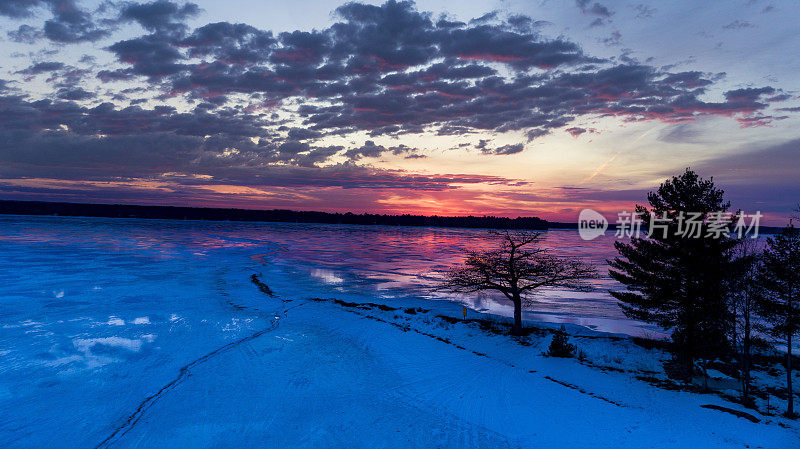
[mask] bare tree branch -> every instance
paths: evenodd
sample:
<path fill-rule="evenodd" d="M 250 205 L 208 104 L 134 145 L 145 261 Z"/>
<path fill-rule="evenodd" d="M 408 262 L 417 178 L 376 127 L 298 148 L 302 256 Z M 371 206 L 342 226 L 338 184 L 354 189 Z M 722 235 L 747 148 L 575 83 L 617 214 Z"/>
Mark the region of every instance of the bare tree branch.
<path fill-rule="evenodd" d="M 598 277 L 595 268 L 577 259 L 558 257 L 549 254 L 546 248 L 539 246 L 543 237 L 541 232 L 517 231 L 490 231 L 490 235 L 499 241 L 498 249 L 469 253 L 463 264 L 451 267 L 445 274 L 434 290 L 458 293 L 473 293 L 481 291 L 499 291 L 515 304 L 515 321 L 514 332 L 518 335 L 521 331 L 521 310 L 523 297 L 529 296 L 537 289 L 545 287 L 570 289 L 587 292 L 591 287 L 587 280 Z"/>

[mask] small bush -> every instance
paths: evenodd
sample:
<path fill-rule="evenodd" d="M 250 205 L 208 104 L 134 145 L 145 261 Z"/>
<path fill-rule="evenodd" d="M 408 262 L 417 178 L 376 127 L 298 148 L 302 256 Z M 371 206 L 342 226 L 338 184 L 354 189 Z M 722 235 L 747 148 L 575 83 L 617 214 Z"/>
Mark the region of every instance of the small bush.
<path fill-rule="evenodd" d="M 563 324 L 559 330 L 555 331 L 550 345 L 548 351 L 548 355 L 553 357 L 572 358 L 575 354 L 576 346 L 569 343 L 565 326 Z"/>
<path fill-rule="evenodd" d="M 671 379 L 685 382 L 689 382 L 694 374 L 692 370 L 684 361 L 677 358 L 671 358 L 663 363 L 664 373 Z"/>

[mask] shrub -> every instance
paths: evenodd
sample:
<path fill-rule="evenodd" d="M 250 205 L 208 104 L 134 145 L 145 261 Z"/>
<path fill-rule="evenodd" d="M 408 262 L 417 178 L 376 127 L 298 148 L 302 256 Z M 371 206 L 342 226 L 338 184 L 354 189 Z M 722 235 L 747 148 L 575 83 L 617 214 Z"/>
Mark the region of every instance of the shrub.
<path fill-rule="evenodd" d="M 548 351 L 548 355 L 553 357 L 572 358 L 575 354 L 576 346 L 569 343 L 565 326 L 563 324 L 559 330 L 555 331 Z"/>

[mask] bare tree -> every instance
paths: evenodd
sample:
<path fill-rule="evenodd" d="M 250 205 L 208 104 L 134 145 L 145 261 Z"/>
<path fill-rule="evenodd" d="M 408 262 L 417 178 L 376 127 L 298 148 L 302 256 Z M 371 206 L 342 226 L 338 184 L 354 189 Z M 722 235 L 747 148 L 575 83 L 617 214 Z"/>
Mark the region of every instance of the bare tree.
<path fill-rule="evenodd" d="M 538 245 L 543 237 L 540 232 L 518 231 L 492 231 L 491 234 L 500 240 L 498 249 L 470 253 L 462 265 L 455 266 L 446 272 L 436 289 L 458 293 L 471 293 L 481 291 L 499 291 L 514 304 L 514 320 L 513 335 L 522 334 L 522 313 L 523 299 L 529 299 L 535 290 L 545 287 L 565 288 L 581 291 L 587 291 L 592 289 L 586 280 L 597 277 L 597 270 L 577 259 L 558 257 L 549 254 L 548 250 Z"/>

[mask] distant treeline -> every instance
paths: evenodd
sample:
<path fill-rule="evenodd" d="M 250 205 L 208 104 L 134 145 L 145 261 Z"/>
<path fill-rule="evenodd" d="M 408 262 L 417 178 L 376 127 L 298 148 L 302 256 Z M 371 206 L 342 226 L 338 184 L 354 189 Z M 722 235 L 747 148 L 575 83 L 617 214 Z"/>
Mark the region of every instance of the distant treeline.
<path fill-rule="evenodd" d="M 232 221 L 248 221 L 377 225 L 480 228 L 507 229 L 548 229 L 548 221 L 535 217 L 523 217 L 513 218 L 486 216 L 463 216 L 455 217 L 439 216 L 336 213 L 309 211 L 275 210 L 262 210 L 160 206 L 122 205 L 0 200 L 0 214 L 31 215 L 48 215 L 94 217 L 197 220 Z"/>

